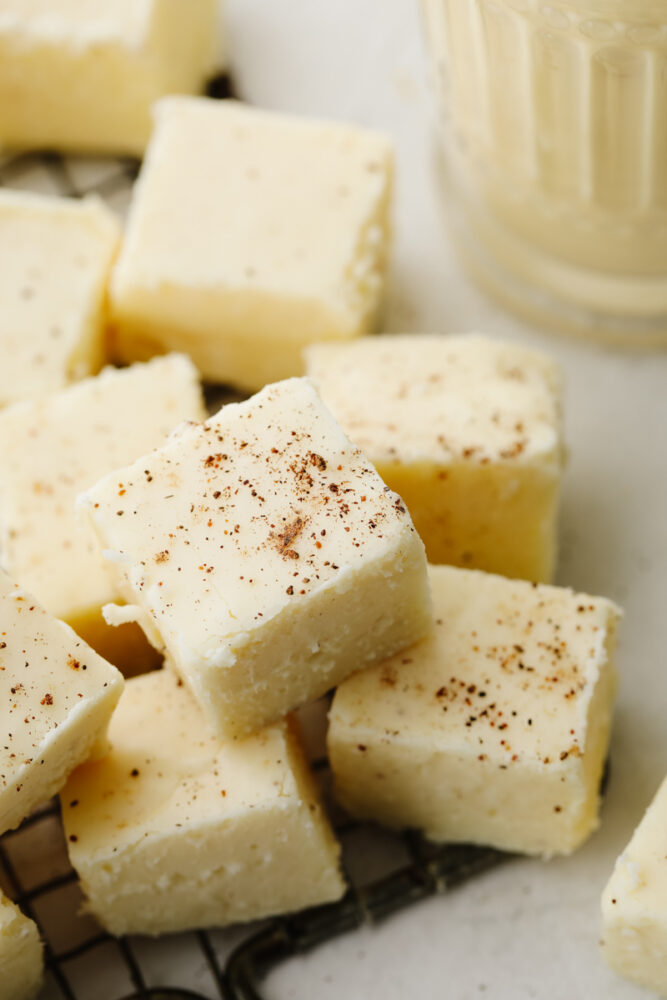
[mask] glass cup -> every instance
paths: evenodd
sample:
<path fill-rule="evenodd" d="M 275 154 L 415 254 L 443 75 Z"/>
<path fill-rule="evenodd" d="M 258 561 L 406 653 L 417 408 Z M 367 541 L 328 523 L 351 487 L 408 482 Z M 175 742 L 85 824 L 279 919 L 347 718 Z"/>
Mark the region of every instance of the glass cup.
<path fill-rule="evenodd" d="M 564 0 L 549 4 L 536 0 L 421 0 L 443 134 L 442 165 L 454 235 L 469 267 L 482 284 L 518 310 L 553 326 L 653 342 L 667 339 L 667 0 Z"/>

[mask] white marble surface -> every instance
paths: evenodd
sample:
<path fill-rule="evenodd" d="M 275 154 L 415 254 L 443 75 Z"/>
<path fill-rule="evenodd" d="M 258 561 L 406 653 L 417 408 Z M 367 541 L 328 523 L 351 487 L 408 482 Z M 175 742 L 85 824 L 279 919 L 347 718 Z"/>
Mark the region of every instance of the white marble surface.
<path fill-rule="evenodd" d="M 396 244 L 387 318 L 388 330 L 483 331 L 501 337 L 515 338 L 553 352 L 563 364 L 567 379 L 567 437 L 571 454 L 564 493 L 560 582 L 616 599 L 626 610 L 619 653 L 620 696 L 612 750 L 612 772 L 600 831 L 574 857 L 545 864 L 520 860 L 453 893 L 413 908 L 376 929 L 358 931 L 281 968 L 267 982 L 267 996 L 276 1000 L 480 1000 L 638 1000 L 647 994 L 616 978 L 598 959 L 599 895 L 614 863 L 667 769 L 667 612 L 663 609 L 667 596 L 667 353 L 634 354 L 541 334 L 506 315 L 471 286 L 452 253 L 432 167 L 432 114 L 416 0 L 227 0 L 232 68 L 240 96 L 259 106 L 352 121 L 389 130 L 397 145 Z M 205 996 L 217 996 L 201 962 L 176 940 L 164 965 L 164 952 L 141 946 L 157 980 L 179 983 L 184 973 Z M 81 997 L 109 1000 L 126 990 L 111 969 L 94 962 L 82 976 Z M 74 165 L 80 183 L 94 183 L 106 162 Z M 37 173 L 16 183 L 41 189 L 49 182 Z M 127 192 L 123 189 L 110 200 L 120 211 L 126 207 Z M 54 988 L 46 988 L 44 999 L 61 996 Z M 222 952 L 228 947 L 224 935 L 215 939 Z"/>
<path fill-rule="evenodd" d="M 564 494 L 559 582 L 614 598 L 626 609 L 619 652 L 620 692 L 612 752 L 612 771 L 600 831 L 572 858 L 548 863 L 518 862 L 483 878 L 450 895 L 413 908 L 377 929 L 358 931 L 284 967 L 269 978 L 267 994 L 280 1000 L 325 1000 L 343 997 L 368 1000 L 470 1000 L 487 996 L 497 1000 L 635 1000 L 648 995 L 609 973 L 598 958 L 599 896 L 613 864 L 667 769 L 667 353 L 635 354 L 542 334 L 515 321 L 473 288 L 457 264 L 449 241 L 433 168 L 432 110 L 416 0 L 228 0 L 234 75 L 243 98 L 265 107 L 343 119 L 389 130 L 397 145 L 396 246 L 387 319 L 388 330 L 478 330 L 517 339 L 551 351 L 563 364 L 567 379 L 566 420 L 570 459 Z"/>

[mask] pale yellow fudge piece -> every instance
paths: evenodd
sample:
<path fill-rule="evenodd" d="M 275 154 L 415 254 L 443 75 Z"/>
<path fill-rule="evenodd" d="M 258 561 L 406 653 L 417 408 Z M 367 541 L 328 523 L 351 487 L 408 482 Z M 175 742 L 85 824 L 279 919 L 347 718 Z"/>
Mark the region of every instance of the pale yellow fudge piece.
<path fill-rule="evenodd" d="M 660 996 L 667 997 L 667 780 L 665 780 L 636 830 L 628 846 L 618 859 L 613 873 L 602 897 L 602 954 L 611 967 L 619 974 L 642 985 Z"/>
<path fill-rule="evenodd" d="M 393 825 L 420 828 L 434 841 L 471 842 L 543 856 L 572 852 L 598 825 L 599 787 L 607 750 L 616 682 L 612 658 L 618 610 L 609 600 L 442 565 L 429 569 L 437 625 L 430 636 L 403 653 L 350 678 L 338 688 L 331 708 L 328 746 L 338 796 L 350 813 Z"/>
<path fill-rule="evenodd" d="M 424 543 L 430 563 L 447 563 L 546 582 L 552 578 L 556 558 L 557 514 L 563 458 L 561 419 L 561 377 L 557 365 L 547 357 L 513 344 L 477 335 L 414 335 L 372 337 L 344 345 L 317 345 L 306 352 L 308 374 L 315 380 L 324 399 L 346 432 L 375 465 L 383 479 L 404 498 Z"/>
<path fill-rule="evenodd" d="M 349 442 L 306 378 L 273 384 L 246 402 L 228 405 L 203 425 L 188 426 L 152 455 L 110 475 L 79 499 L 79 507 L 96 531 L 108 557 L 124 579 L 126 599 L 137 606 L 120 609 L 123 616 L 134 614 L 158 644 L 163 645 L 220 736 L 249 733 L 326 692 L 359 666 L 382 658 L 423 636 L 432 624 L 424 548 L 399 497 L 389 491 L 367 460 Z"/>
<path fill-rule="evenodd" d="M 32 1000 L 40 989 L 43 976 L 43 954 L 37 926 L 33 921 L 23 915 L 18 907 L 0 893 L 0 979 L 1 985 L 0 990 L 3 1000 Z"/>
<path fill-rule="evenodd" d="M 303 371 L 302 348 L 312 341 L 349 339 L 374 327 L 382 296 L 389 240 L 389 214 L 393 157 L 390 141 L 383 135 L 347 125 L 301 119 L 253 109 L 228 101 L 175 98 L 158 103 L 155 129 L 131 207 L 126 236 L 111 285 L 116 334 L 115 351 L 121 360 L 142 359 L 170 348 L 188 351 L 205 377 L 251 390 Z"/>
<path fill-rule="evenodd" d="M 175 355 L 121 370 L 108 369 L 99 375 L 39 400 L 14 404 L 0 413 L 0 456 L 3 464 L 0 479 L 0 565 L 32 593 L 53 614 L 68 621 L 98 649 L 111 658 L 113 654 L 105 646 L 105 633 L 112 632 L 101 619 L 101 606 L 119 596 L 113 570 L 100 553 L 95 541 L 78 521 L 74 509 L 75 495 L 112 470 L 163 443 L 172 429 L 185 419 L 203 419 L 205 414 L 196 370 L 186 357 Z M 133 657 L 139 652 L 130 627 L 123 636 L 131 645 Z"/>
<path fill-rule="evenodd" d="M 26 591 L 19 587 L 0 571 L 0 764 L 0 833 L 17 826 L 34 808 L 47 800 L 63 786 L 69 774 L 99 747 L 123 687 L 122 675 L 92 650 L 65 624 L 46 613 Z"/>
<path fill-rule="evenodd" d="M 216 0 L 13 0 L 0 0 L 0 144 L 13 147 L 142 154 L 151 130 L 150 106 L 164 94 L 201 92 L 206 81 L 222 63 L 221 28 Z"/>
<path fill-rule="evenodd" d="M 107 319 L 106 285 L 120 237 L 119 226 L 115 216 L 95 198 L 76 201 L 0 189 L 0 392 L 0 405 L 58 389 L 77 379 L 98 371 L 103 361 L 105 324 Z"/>
<path fill-rule="evenodd" d="M 246 921 L 339 899 L 345 888 L 338 867 L 339 848 L 322 809 L 315 786 L 291 726 L 285 720 L 241 741 L 222 742 L 212 734 L 192 695 L 171 671 L 161 670 L 129 681 L 109 729 L 112 751 L 106 758 L 84 765 L 71 778 L 60 797 L 70 856 L 96 918 L 114 934 L 155 934 Z"/>

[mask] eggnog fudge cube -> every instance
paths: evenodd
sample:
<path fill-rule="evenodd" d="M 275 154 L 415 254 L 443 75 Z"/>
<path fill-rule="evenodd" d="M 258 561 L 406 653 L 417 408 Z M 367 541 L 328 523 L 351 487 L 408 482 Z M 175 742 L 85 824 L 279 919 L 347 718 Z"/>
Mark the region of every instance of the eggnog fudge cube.
<path fill-rule="evenodd" d="M 660 996 L 667 996 L 667 780 L 665 780 L 636 830 L 628 846 L 618 859 L 611 877 L 602 897 L 602 953 L 605 959 L 616 972 L 640 984 Z"/>
<path fill-rule="evenodd" d="M 7 146 L 142 154 L 151 130 L 150 107 L 157 98 L 170 93 L 197 93 L 222 60 L 217 0 L 87 0 L 0 0 L 0 144 Z"/>
<path fill-rule="evenodd" d="M 171 671 L 161 670 L 129 681 L 110 726 L 111 754 L 81 767 L 72 777 L 60 797 L 71 861 L 79 875 L 93 914 L 113 934 L 155 934 L 246 921 L 339 899 L 345 887 L 338 868 L 339 848 L 322 809 L 315 786 L 291 725 L 283 720 L 242 741 L 221 742 L 212 732 L 191 694 Z"/>
<path fill-rule="evenodd" d="M 79 378 L 97 371 L 102 363 L 104 351 L 103 339 L 106 320 L 106 284 L 119 241 L 119 227 L 115 217 L 96 198 L 76 201 L 0 189 L 0 401 L 0 405 L 58 389 Z M 0 0 L 0 24 L 3 6 Z M 0 98 L 0 118 L 3 112 Z"/>
<path fill-rule="evenodd" d="M 65 624 L 46 613 L 33 597 L 0 572 L 0 833 L 17 826 L 37 806 L 48 799 L 63 786 L 69 774 L 99 746 L 123 686 L 122 675 L 92 650 Z"/>
<path fill-rule="evenodd" d="M 18 907 L 0 893 L 0 975 L 2 982 L 2 1000 L 31 1000 L 37 993 L 42 983 L 43 969 L 43 959 L 42 948 L 36 924 L 22 914 Z"/>
<path fill-rule="evenodd" d="M 314 378 L 323 398 L 350 437 L 373 462 L 384 480 L 403 497 L 426 547 L 429 560 L 547 582 L 553 574 L 556 555 L 557 511 L 563 459 L 560 371 L 549 357 L 479 335 L 405 335 L 367 338 L 346 345 L 315 345 L 306 352 L 308 373 Z"/>
<path fill-rule="evenodd" d="M 389 239 L 392 149 L 386 136 L 347 125 L 301 119 L 253 109 L 228 101 L 175 98 L 158 103 L 155 129 L 131 207 L 126 236 L 111 284 L 118 356 L 124 360 L 142 359 L 170 348 L 188 351 L 205 377 L 251 390 L 303 371 L 302 348 L 313 340 L 349 339 L 374 327 L 382 295 Z"/>
<path fill-rule="evenodd" d="M 184 419 L 201 419 L 205 416 L 196 370 L 186 357 L 175 355 L 121 370 L 108 369 L 98 376 L 38 400 L 20 402 L 0 412 L 0 456 L 3 464 L 0 479 L 0 564 L 53 614 L 68 621 L 98 649 L 117 660 L 123 658 L 122 642 L 129 644 L 132 656 L 146 655 L 145 642 L 140 646 L 130 626 L 125 629 L 115 656 L 108 648 L 117 638 L 100 617 L 102 605 L 119 597 L 112 566 L 103 558 L 95 541 L 75 517 L 74 504 L 76 494 L 110 471 L 163 443 L 170 431 Z"/>
<path fill-rule="evenodd" d="M 352 814 L 401 827 L 421 828 L 434 841 L 471 842 L 543 856 L 571 852 L 598 826 L 599 788 L 608 744 L 615 687 L 612 653 L 619 610 L 609 601 L 558 588 L 443 566 L 429 568 L 436 620 L 435 631 L 412 648 L 348 679 L 338 688 L 330 712 L 329 753 L 339 799 Z"/>
<path fill-rule="evenodd" d="M 346 438 L 307 379 L 294 379 L 271 385 L 246 402 L 228 405 L 203 425 L 188 426 L 152 455 L 110 475 L 81 497 L 78 505 L 98 535 L 109 559 L 124 578 L 126 598 L 137 606 L 120 610 L 136 617 L 168 654 L 220 736 L 234 736 L 256 730 L 305 702 L 317 698 L 359 666 L 376 661 L 422 637 L 432 624 L 424 548 L 400 499 L 386 487 L 368 461 Z"/>

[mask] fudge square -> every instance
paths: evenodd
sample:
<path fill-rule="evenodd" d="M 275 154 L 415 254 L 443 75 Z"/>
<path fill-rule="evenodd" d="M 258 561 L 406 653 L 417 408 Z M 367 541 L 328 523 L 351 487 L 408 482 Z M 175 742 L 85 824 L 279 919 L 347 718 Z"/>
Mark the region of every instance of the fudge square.
<path fill-rule="evenodd" d="M 31 1000 L 37 994 L 42 983 L 43 971 L 43 952 L 36 924 L 22 914 L 18 907 L 0 893 L 0 976 L 2 980 L 2 992 L 3 1000 Z"/>
<path fill-rule="evenodd" d="M 517 346 L 476 335 L 405 335 L 368 338 L 344 345 L 316 345 L 306 352 L 307 370 L 345 431 L 375 465 L 383 479 L 404 498 L 432 563 L 446 563 L 545 582 L 552 578 L 556 555 L 557 511 L 564 450 L 561 429 L 561 380 L 558 368 L 549 358 Z"/>
<path fill-rule="evenodd" d="M 346 889 L 338 868 L 339 847 L 321 807 L 314 784 L 290 722 L 281 721 L 244 740 L 223 742 L 213 735 L 191 694 L 171 671 L 160 670 L 129 681 L 110 726 L 111 753 L 105 758 L 85 765 L 74 773 L 60 797 L 70 856 L 96 918 L 113 934 L 155 934 L 246 921 L 338 899 Z"/>
<path fill-rule="evenodd" d="M 151 131 L 150 105 L 164 93 L 198 93 L 221 61 L 217 0 L 87 0 L 2 0 L 0 7 L 0 144 L 16 148 L 51 148 L 68 150 L 142 154 Z"/>
<path fill-rule="evenodd" d="M 107 315 L 106 286 L 120 238 L 119 226 L 115 216 L 96 199 L 76 201 L 0 189 L 0 358 L 0 405 L 58 389 L 77 379 L 100 370 L 104 355 L 103 339 Z"/>
<path fill-rule="evenodd" d="M 114 642 L 116 630 L 106 627 L 100 613 L 102 605 L 119 597 L 113 571 L 84 527 L 78 523 L 74 509 L 75 496 L 106 473 L 163 443 L 172 429 L 184 419 L 203 419 L 205 414 L 197 374 L 189 359 L 176 354 L 122 370 L 107 369 L 101 374 L 39 400 L 18 403 L 0 412 L 0 453 L 3 469 L 0 479 L 0 564 L 53 614 L 64 619 L 110 659 L 123 659 L 123 644 L 126 640 L 134 657 L 141 649 L 131 627 L 119 630 L 123 640 Z"/>
<path fill-rule="evenodd" d="M 420 828 L 434 841 L 472 842 L 542 856 L 571 852 L 598 826 L 599 788 L 608 744 L 615 687 L 612 653 L 619 611 L 611 602 L 566 590 L 444 566 L 429 568 L 436 620 L 434 632 L 412 648 L 346 680 L 336 692 L 330 713 L 329 755 L 340 802 L 353 814 L 394 825 Z"/>
<path fill-rule="evenodd" d="M 328 691 L 356 668 L 383 658 L 424 636 L 432 624 L 424 548 L 403 504 L 384 484 L 368 461 L 346 438 L 307 379 L 292 379 L 269 386 L 246 402 L 228 405 L 203 425 L 187 426 L 161 449 L 102 480 L 77 501 L 124 580 L 127 600 L 136 604 L 120 611 L 137 617 L 189 685 L 219 736 L 235 736 L 253 731 Z"/>
<path fill-rule="evenodd" d="M 303 373 L 302 347 L 313 340 L 346 339 L 369 331 L 375 325 L 382 296 L 388 249 L 393 147 L 385 136 L 348 125 L 306 120 L 253 109 L 235 103 L 192 98 L 170 98 L 157 103 L 155 129 L 130 211 L 126 236 L 111 284 L 117 355 L 121 360 L 140 360 L 170 348 L 189 352 L 204 377 L 254 391 L 266 383 Z"/>
<path fill-rule="evenodd" d="M 0 833 L 17 826 L 34 808 L 47 800 L 63 786 L 69 774 L 87 758 L 104 737 L 107 725 L 123 687 L 123 678 L 115 668 L 98 656 L 65 624 L 46 613 L 31 596 L 0 571 L 0 770 Z"/>
<path fill-rule="evenodd" d="M 661 996 L 667 996 L 667 780 L 665 780 L 634 834 L 629 844 L 617 861 L 612 875 L 602 897 L 602 954 L 611 967 L 621 975 L 638 983 Z"/>

